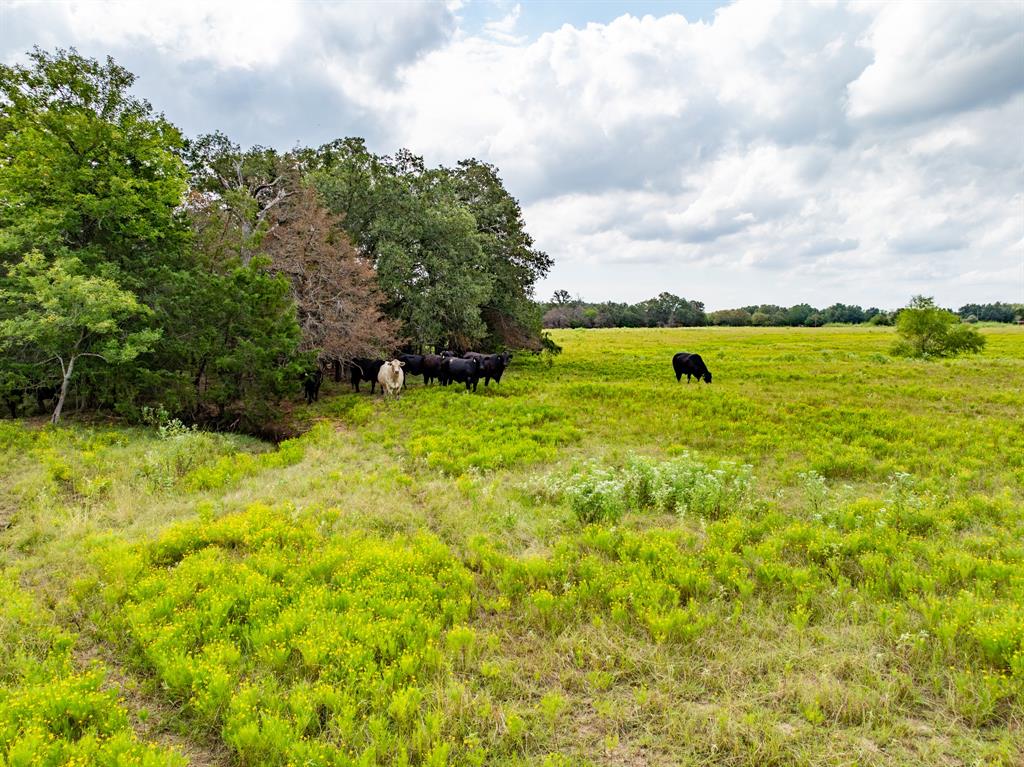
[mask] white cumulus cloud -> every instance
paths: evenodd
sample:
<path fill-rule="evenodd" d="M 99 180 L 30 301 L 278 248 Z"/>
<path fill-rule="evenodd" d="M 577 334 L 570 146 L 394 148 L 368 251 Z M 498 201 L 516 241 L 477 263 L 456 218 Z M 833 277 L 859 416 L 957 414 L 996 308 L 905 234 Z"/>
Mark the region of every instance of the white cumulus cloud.
<path fill-rule="evenodd" d="M 14 60 L 32 44 L 75 46 L 88 55 L 111 55 L 140 75 L 138 90 L 189 133 L 221 129 L 240 141 L 285 147 L 362 134 L 378 152 L 406 146 L 436 164 L 473 156 L 497 165 L 513 193 L 524 202 L 528 227 L 557 263 L 541 294 L 563 287 L 591 298 L 641 299 L 666 289 L 719 307 L 753 302 L 844 301 L 895 307 L 915 293 L 933 293 L 942 303 L 1024 299 L 1024 15 L 1018 2 L 781 2 L 742 0 L 721 8 L 705 23 L 678 14 L 622 16 L 607 23 L 560 24 L 537 36 L 524 34 L 530 4 L 315 2 L 160 2 L 9 3 L 2 7 L 2 59 Z"/>

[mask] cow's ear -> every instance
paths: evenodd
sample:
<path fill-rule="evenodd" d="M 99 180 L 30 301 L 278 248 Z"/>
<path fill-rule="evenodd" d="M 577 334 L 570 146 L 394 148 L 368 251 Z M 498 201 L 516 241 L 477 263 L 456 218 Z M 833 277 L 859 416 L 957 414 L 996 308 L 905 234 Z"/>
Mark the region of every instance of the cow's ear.
<path fill-rule="evenodd" d="M 399 367 L 404 367 L 406 363 L 403 361 L 399 361 L 398 363 Z"/>

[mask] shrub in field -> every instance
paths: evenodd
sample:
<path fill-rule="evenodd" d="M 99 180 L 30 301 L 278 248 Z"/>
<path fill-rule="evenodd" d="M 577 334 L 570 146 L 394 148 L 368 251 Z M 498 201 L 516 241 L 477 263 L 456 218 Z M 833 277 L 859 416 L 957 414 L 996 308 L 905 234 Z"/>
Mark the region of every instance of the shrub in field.
<path fill-rule="evenodd" d="M 753 481 L 751 466 L 724 461 L 709 465 L 685 453 L 664 461 L 632 455 L 623 468 L 607 469 L 593 462 L 569 477 L 555 480 L 551 489 L 567 501 L 579 520 L 584 523 L 618 521 L 626 511 L 656 511 L 665 513 L 690 514 L 711 518 L 742 508 L 749 499 Z"/>
<path fill-rule="evenodd" d="M 75 671 L 71 654 L 74 638 L 42 618 L 42 609 L 8 577 L 0 572 L 0 587 L 5 597 L 0 603 L 0 765 L 42 767 L 72 765 L 107 767 L 184 767 L 186 760 L 171 751 L 142 743 L 136 739 L 124 710 L 113 693 L 103 688 L 104 671 L 98 666 L 84 672 Z"/>
<path fill-rule="evenodd" d="M 147 481 L 153 489 L 167 490 L 177 484 L 187 475 L 233 451 L 232 446 L 220 435 L 208 432 L 199 431 L 196 426 L 185 426 L 179 419 L 169 419 L 158 426 L 159 443 L 152 449 L 146 452 L 138 474 Z"/>
<path fill-rule="evenodd" d="M 577 518 L 584 524 L 599 522 L 617 522 L 627 510 L 625 483 L 614 471 L 599 468 L 595 466 L 569 481 L 563 482 L 562 491 Z"/>
<path fill-rule="evenodd" d="M 892 350 L 893 355 L 911 357 L 947 357 L 967 353 L 978 353 L 984 348 L 986 340 L 975 327 L 961 322 L 960 317 L 937 306 L 931 297 L 915 296 L 908 307 L 900 311 L 896 323 L 900 339 Z"/>
<path fill-rule="evenodd" d="M 438 540 L 425 536 L 409 540 L 382 540 L 367 536 L 324 537 L 317 520 L 296 518 L 286 509 L 256 508 L 209 523 L 177 526 L 145 549 L 113 549 L 100 555 L 114 631 L 127 637 L 139 659 L 201 724 L 220 730 L 243 764 L 425 764 L 444 747 L 442 718 L 432 685 L 452 657 L 465 663 L 476 639 L 466 626 L 471 596 L 471 577 Z"/>

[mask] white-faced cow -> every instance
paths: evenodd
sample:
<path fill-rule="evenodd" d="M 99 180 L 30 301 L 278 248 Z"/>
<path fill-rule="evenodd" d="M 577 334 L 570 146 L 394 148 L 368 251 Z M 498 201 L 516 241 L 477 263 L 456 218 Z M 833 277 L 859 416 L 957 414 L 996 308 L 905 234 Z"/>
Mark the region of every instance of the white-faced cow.
<path fill-rule="evenodd" d="M 404 381 L 404 374 L 402 370 L 405 364 L 402 360 L 394 359 L 381 364 L 378 374 L 378 381 L 382 388 L 382 395 L 386 397 L 389 395 L 397 398 L 400 394 Z"/>

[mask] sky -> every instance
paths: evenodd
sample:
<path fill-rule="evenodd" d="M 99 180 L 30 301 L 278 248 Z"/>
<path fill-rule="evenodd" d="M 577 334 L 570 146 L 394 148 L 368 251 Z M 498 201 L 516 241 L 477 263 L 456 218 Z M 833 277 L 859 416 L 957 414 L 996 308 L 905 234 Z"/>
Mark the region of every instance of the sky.
<path fill-rule="evenodd" d="M 496 164 L 511 193 L 521 202 L 528 230 L 556 264 L 536 292 L 542 300 L 559 288 L 589 300 L 639 301 L 667 290 L 715 309 L 762 303 L 827 305 L 837 301 L 892 309 L 923 293 L 949 306 L 997 300 L 1024 302 L 1024 2 L 706 2 L 512 2 L 485 0 L 434 2 L 163 2 L 0 2 L 0 61 L 15 63 L 32 47 L 75 47 L 86 56 L 112 57 L 139 76 L 135 89 L 189 136 L 220 129 L 238 142 L 286 149 L 355 135 L 380 154 L 407 147 L 435 166 L 471 157 Z"/>

